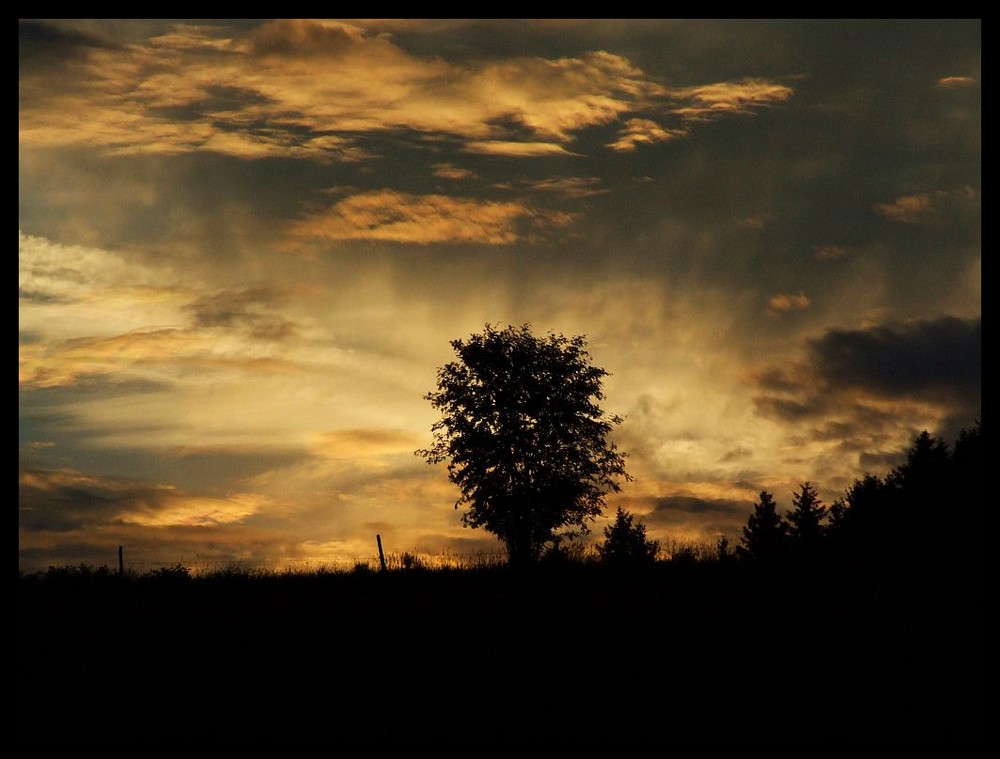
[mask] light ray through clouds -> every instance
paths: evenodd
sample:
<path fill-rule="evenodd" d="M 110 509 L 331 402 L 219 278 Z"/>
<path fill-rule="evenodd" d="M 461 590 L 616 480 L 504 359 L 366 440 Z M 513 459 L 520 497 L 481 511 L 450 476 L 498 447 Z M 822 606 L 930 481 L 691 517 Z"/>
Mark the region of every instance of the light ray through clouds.
<path fill-rule="evenodd" d="M 608 502 L 642 517 L 654 538 L 707 541 L 736 536 L 761 488 L 787 506 L 798 482 L 811 479 L 828 503 L 863 472 L 885 473 L 921 428 L 950 439 L 979 416 L 981 400 L 981 24 L 975 21 L 791 22 L 407 20 L 79 20 L 19 21 L 19 567 L 28 571 L 66 563 L 112 563 L 118 544 L 138 563 L 205 567 L 234 562 L 297 567 L 367 560 L 379 533 L 390 551 L 447 555 L 499 550 L 490 535 L 462 529 L 445 473 L 412 455 L 429 441 L 436 368 L 453 358 L 449 343 L 491 323 L 586 335 L 594 362 L 608 370 L 605 408 L 626 418 L 615 434 L 635 479 Z"/>

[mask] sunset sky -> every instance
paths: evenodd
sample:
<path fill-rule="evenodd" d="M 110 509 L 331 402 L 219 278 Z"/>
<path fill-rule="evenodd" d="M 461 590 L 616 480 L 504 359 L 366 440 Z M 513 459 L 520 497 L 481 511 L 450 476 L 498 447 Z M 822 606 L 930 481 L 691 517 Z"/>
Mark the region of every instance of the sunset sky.
<path fill-rule="evenodd" d="M 212 20 L 22 20 L 19 24 L 19 568 L 27 572 L 65 564 L 115 565 L 119 544 L 135 569 L 182 563 L 197 570 L 234 563 L 300 569 L 368 560 L 380 533 L 386 552 L 453 556 L 501 549 L 489 533 L 463 528 L 446 471 L 413 454 L 429 445 L 436 414 L 424 397 L 454 353 L 449 343 L 492 324 L 586 336 L 592 360 L 607 371 L 605 410 L 625 417 L 614 435 L 634 480 L 607 499 L 609 518 L 620 505 L 643 520 L 650 536 L 669 541 L 735 539 L 762 488 L 787 509 L 797 484 L 809 479 L 827 504 L 863 473 L 885 474 L 923 428 L 951 442 L 981 414 L 981 21 L 457 20 Z"/>

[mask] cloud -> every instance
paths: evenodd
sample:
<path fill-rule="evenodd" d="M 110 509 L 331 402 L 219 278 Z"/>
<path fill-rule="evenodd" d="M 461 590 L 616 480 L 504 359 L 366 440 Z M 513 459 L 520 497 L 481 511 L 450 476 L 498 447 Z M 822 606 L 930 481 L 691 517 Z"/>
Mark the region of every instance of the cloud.
<path fill-rule="evenodd" d="M 981 395 L 981 319 L 959 319 L 952 316 L 931 320 L 883 325 L 862 330 L 833 330 L 809 344 L 809 352 L 820 376 L 830 386 L 863 389 L 874 394 L 891 397 L 904 396 L 928 397 L 932 399 L 954 397 L 973 402 Z"/>
<path fill-rule="evenodd" d="M 149 503 L 139 502 L 123 512 L 119 518 L 122 523 L 155 528 L 178 526 L 189 527 L 208 527 L 243 522 L 268 506 L 268 499 L 257 494 L 243 493 L 235 493 L 223 498 L 214 498 L 201 496 L 173 495 L 163 503 Z"/>
<path fill-rule="evenodd" d="M 758 216 L 740 218 L 736 221 L 737 225 L 743 228 L 755 231 L 759 231 L 763 229 L 767 226 L 767 217 Z"/>
<path fill-rule="evenodd" d="M 272 289 L 262 287 L 225 290 L 198 298 L 184 307 L 192 313 L 197 327 L 239 329 L 248 333 L 250 338 L 262 340 L 282 340 L 296 334 L 296 324 L 275 313 L 274 303 L 278 298 Z"/>
<path fill-rule="evenodd" d="M 852 455 L 860 463 L 896 455 L 901 445 L 921 429 L 942 430 L 951 434 L 981 416 L 981 319 L 948 317 L 901 323 L 887 323 L 854 330 L 832 330 L 805 343 L 803 355 L 780 369 L 771 368 L 757 374 L 752 381 L 763 392 L 752 398 L 755 411 L 763 417 L 778 420 L 801 430 L 789 437 L 789 447 L 801 457 L 815 456 L 820 466 L 804 476 L 815 477 L 823 472 L 822 461 Z M 830 470 L 828 478 L 842 481 L 844 474 Z"/>
<path fill-rule="evenodd" d="M 937 83 L 938 87 L 946 89 L 957 89 L 973 87 L 978 83 L 976 79 L 966 76 L 950 76 L 939 79 Z"/>
<path fill-rule="evenodd" d="M 490 141 L 477 141 L 467 143 L 464 148 L 467 152 L 489 155 L 516 157 L 565 156 L 577 155 L 567 150 L 561 145 L 549 142 L 529 142 L 492 140 Z"/>
<path fill-rule="evenodd" d="M 940 222 L 979 209 L 980 194 L 972 188 L 967 186 L 953 191 L 938 190 L 933 193 L 922 193 L 900 197 L 888 203 L 874 204 L 873 209 L 879 214 L 893 221 L 909 224 L 916 224 L 932 222 Z"/>
<path fill-rule="evenodd" d="M 324 240 L 374 240 L 419 244 L 442 243 L 476 243 L 494 245 L 508 245 L 521 240 L 527 232 L 526 227 L 542 228 L 566 226 L 573 218 L 568 214 L 536 210 L 518 202 L 483 201 L 439 195 L 411 195 L 386 189 L 351 196 L 338 202 L 328 210 L 316 213 L 293 225 L 292 234 L 300 238 Z"/>
<path fill-rule="evenodd" d="M 627 121 L 625 127 L 619 134 L 618 138 L 607 146 L 613 150 L 620 152 L 630 152 L 635 150 L 639 145 L 663 142 L 687 135 L 686 130 L 667 130 L 652 120 L 640 118 L 632 118 Z"/>
<path fill-rule="evenodd" d="M 814 256 L 817 261 L 833 261 L 848 258 L 854 255 L 854 251 L 848 247 L 833 245 L 822 245 L 814 248 Z"/>
<path fill-rule="evenodd" d="M 727 114 L 747 114 L 756 109 L 785 101 L 792 96 L 793 91 L 790 87 L 763 79 L 749 78 L 741 80 L 715 83 L 669 90 L 669 94 L 682 104 L 671 108 L 671 112 L 691 121 L 701 121 Z"/>
<path fill-rule="evenodd" d="M 477 178 L 477 173 L 469 169 L 457 167 L 450 163 L 439 163 L 432 166 L 434 176 L 445 179 L 457 180 L 472 179 Z"/>
<path fill-rule="evenodd" d="M 85 300 L 110 289 L 122 291 L 141 289 L 146 295 L 154 286 L 166 291 L 175 283 L 175 277 L 167 268 L 138 262 L 126 256 L 98 248 L 75 245 L 62 245 L 41 237 L 28 235 L 19 229 L 19 289 L 35 298 L 42 297 L 48 300 L 60 302 Z"/>
<path fill-rule="evenodd" d="M 292 348 L 294 339 L 302 337 L 302 326 L 278 312 L 286 307 L 285 295 L 272 287 L 256 286 L 216 289 L 184 282 L 167 267 L 98 248 L 63 245 L 19 232 L 19 381 L 22 388 L 57 388 L 98 380 L 119 384 L 138 380 L 168 383 L 175 381 L 180 371 L 196 366 L 270 372 L 291 370 L 295 362 L 278 351 Z"/>
<path fill-rule="evenodd" d="M 699 542 L 710 541 L 720 535 L 731 535 L 738 534 L 752 508 L 752 497 L 748 496 L 746 500 L 710 498 L 681 494 L 657 498 L 653 501 L 652 510 L 642 516 L 650 534 L 657 534 L 668 540 L 691 540 Z"/>
<path fill-rule="evenodd" d="M 600 50 L 554 59 L 526 56 L 479 62 L 452 63 L 438 56 L 411 54 L 388 36 L 367 30 L 363 22 L 277 19 L 245 32 L 208 24 L 177 24 L 171 32 L 119 46 L 89 44 L 86 40 L 61 40 L 78 62 L 54 83 L 41 68 L 37 75 L 20 77 L 19 143 L 22 148 L 66 146 L 97 148 L 115 155 L 172 155 L 208 151 L 246 160 L 286 157 L 331 162 L 358 162 L 378 157 L 360 143 L 366 136 L 390 131 L 413 136 L 444 135 L 461 140 L 472 153 L 525 158 L 575 154 L 566 148 L 584 130 L 606 126 L 628 117 L 622 134 L 608 146 L 618 152 L 684 135 L 687 130 L 664 128 L 646 114 L 673 114 L 687 121 L 703 121 L 722 114 L 746 113 L 790 98 L 792 89 L 760 78 L 673 89 L 663 87 L 625 57 Z M 39 21 L 21 44 L 33 50 L 44 47 L 47 27 Z"/>
<path fill-rule="evenodd" d="M 874 209 L 877 213 L 891 220 L 909 224 L 919 223 L 930 218 L 933 211 L 933 202 L 930 195 L 923 193 L 915 195 L 904 196 L 888 203 L 875 204 Z"/>
<path fill-rule="evenodd" d="M 808 396 L 802 399 L 767 396 L 754 398 L 754 405 L 758 412 L 767 417 L 793 423 L 821 416 L 827 411 L 828 405 L 823 398 L 816 396 Z"/>
<path fill-rule="evenodd" d="M 69 145 L 96 146 L 117 154 L 211 151 L 246 159 L 280 156 L 359 160 L 369 155 L 354 143 L 354 135 L 397 129 L 452 135 L 466 139 L 472 152 L 525 156 L 566 153 L 562 145 L 578 130 L 606 123 L 632 108 L 635 98 L 654 87 L 637 68 L 621 57 L 599 51 L 565 59 L 520 58 L 491 63 L 455 65 L 436 57 L 410 55 L 387 37 L 368 33 L 357 23 L 281 20 L 267 22 L 243 36 L 209 25 L 177 25 L 175 30 L 119 49 L 83 48 L 85 78 L 54 98 L 45 81 L 22 81 L 19 138 L 22 146 Z"/>
<path fill-rule="evenodd" d="M 749 448 L 740 446 L 736 448 L 728 451 L 718 460 L 722 463 L 725 463 L 742 460 L 752 457 L 753 451 Z"/>
<path fill-rule="evenodd" d="M 803 310 L 809 307 L 811 303 L 810 299 L 803 293 L 797 294 L 781 294 L 773 296 L 768 300 L 766 312 L 772 316 L 778 316 L 795 311 Z"/>
<path fill-rule="evenodd" d="M 178 355 L 188 355 L 199 342 L 196 336 L 179 329 L 161 329 L 157 330 L 144 330 L 108 337 L 75 338 L 57 343 L 33 343 L 19 346 L 19 383 L 22 387 L 47 388 L 71 385 L 85 378 L 103 375 L 118 375 L 146 364 L 163 361 L 173 362 Z"/>
<path fill-rule="evenodd" d="M 599 177 L 553 177 L 540 180 L 520 180 L 502 183 L 493 186 L 499 189 L 513 189 L 556 194 L 564 197 L 577 199 L 606 194 L 611 191 Z"/>
<path fill-rule="evenodd" d="M 413 456 L 413 451 L 423 443 L 410 432 L 402 430 L 382 428 L 354 428 L 327 432 L 317 435 L 310 446 L 310 452 L 314 455 L 329 459 L 355 461 L 378 457 L 403 455 L 409 458 Z"/>
<path fill-rule="evenodd" d="M 23 470 L 19 476 L 20 527 L 28 531 L 39 530 L 65 531 L 83 527 L 118 524 L 131 524 L 149 527 L 221 525 L 244 521 L 264 506 L 267 500 L 254 494 L 238 493 L 222 498 L 199 496 L 184 493 L 171 486 L 119 478 L 93 475 L 71 470 Z"/>

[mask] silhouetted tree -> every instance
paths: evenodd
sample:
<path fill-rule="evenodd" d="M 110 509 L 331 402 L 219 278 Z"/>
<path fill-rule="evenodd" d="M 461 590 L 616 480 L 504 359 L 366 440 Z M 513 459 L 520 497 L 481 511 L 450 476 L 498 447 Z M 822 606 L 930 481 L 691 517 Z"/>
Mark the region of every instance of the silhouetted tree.
<path fill-rule="evenodd" d="M 788 553 L 790 535 L 789 527 L 783 516 L 779 514 L 773 497 L 768 491 L 762 490 L 746 525 L 742 530 L 741 547 L 741 554 L 759 562 L 772 562 L 780 559 Z"/>
<path fill-rule="evenodd" d="M 893 485 L 870 473 L 866 473 L 862 478 L 855 479 L 845 492 L 844 497 L 832 503 L 828 511 L 827 534 L 830 538 L 831 548 L 844 558 L 864 559 L 885 558 L 896 552 L 902 539 L 900 501 Z"/>
<path fill-rule="evenodd" d="M 589 533 L 588 523 L 603 511 L 605 493 L 621 490 L 617 479 L 630 479 L 625 470 L 625 457 L 607 437 L 622 418 L 606 415 L 598 404 L 604 397 L 601 383 L 608 372 L 591 364 L 584 337 L 535 336 L 527 324 L 500 330 L 487 324 L 482 333 L 450 342 L 459 359 L 438 369 L 437 389 L 424 396 L 443 417 L 432 426 L 433 447 L 415 452 L 433 464 L 447 461 L 449 478 L 462 490 L 456 505 L 468 504 L 462 523 L 494 533 L 504 544 L 511 564 L 532 563 L 564 538 Z"/>
<path fill-rule="evenodd" d="M 597 545 L 597 551 L 602 561 L 615 566 L 632 566 L 650 563 L 655 560 L 660 550 L 659 540 L 649 539 L 646 535 L 646 526 L 640 521 L 636 521 L 630 513 L 619 507 L 614 522 L 606 527 L 604 531 L 605 540 Z"/>
<path fill-rule="evenodd" d="M 939 438 L 932 436 L 925 429 L 915 439 L 907 454 L 906 462 L 894 470 L 893 475 L 906 497 L 911 503 L 929 506 L 946 489 L 950 458 L 947 444 Z"/>
<path fill-rule="evenodd" d="M 962 430 L 954 444 L 951 458 L 952 478 L 954 483 L 953 494 L 957 506 L 952 516 L 952 523 L 967 536 L 962 543 L 963 550 L 959 552 L 959 557 L 967 566 L 972 567 L 978 562 L 982 549 L 983 534 L 982 523 L 981 454 L 981 421 L 977 420 L 974 427 Z"/>
<path fill-rule="evenodd" d="M 792 501 L 793 507 L 787 516 L 789 527 L 789 533 L 796 548 L 801 553 L 807 554 L 817 549 L 823 536 L 825 513 L 825 508 L 811 482 L 800 483 L 799 489 L 793 493 Z"/>

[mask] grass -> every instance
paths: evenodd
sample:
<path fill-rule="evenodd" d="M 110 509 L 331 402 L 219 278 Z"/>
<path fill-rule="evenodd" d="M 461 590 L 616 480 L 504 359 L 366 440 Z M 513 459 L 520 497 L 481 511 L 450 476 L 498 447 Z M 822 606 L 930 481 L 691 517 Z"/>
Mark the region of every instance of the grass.
<path fill-rule="evenodd" d="M 819 566 L 778 573 L 668 545 L 672 557 L 632 571 L 617 570 L 588 558 L 545 562 L 529 571 L 514 572 L 495 554 L 431 562 L 411 553 L 389 554 L 383 573 L 377 558 L 348 567 L 278 570 L 237 564 L 202 572 L 179 564 L 119 576 L 107 567 L 65 567 L 19 576 L 19 728 L 22 740 L 196 740 L 421 742 L 528 740 L 637 742 L 761 738 L 894 738 L 907 733 L 928 738 L 962 739 L 978 722 L 978 599 L 925 572 L 893 577 L 843 573 Z"/>

